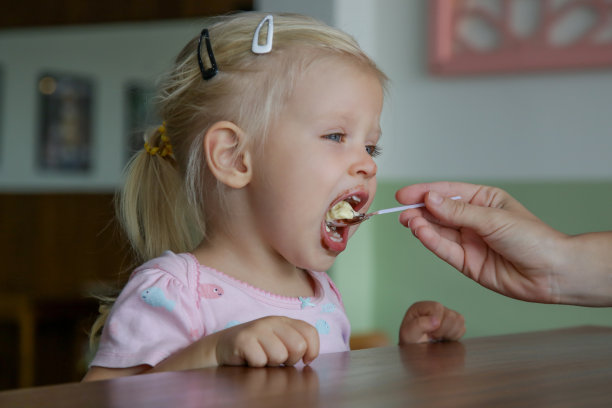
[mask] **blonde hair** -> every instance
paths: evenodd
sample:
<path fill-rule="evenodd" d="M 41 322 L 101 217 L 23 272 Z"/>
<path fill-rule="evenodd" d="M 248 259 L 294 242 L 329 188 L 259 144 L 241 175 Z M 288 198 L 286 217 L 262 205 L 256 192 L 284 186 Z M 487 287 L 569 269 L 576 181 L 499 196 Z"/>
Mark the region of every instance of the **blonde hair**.
<path fill-rule="evenodd" d="M 204 136 L 211 125 L 222 120 L 231 121 L 245 131 L 249 139 L 243 142 L 253 147 L 266 136 L 269 124 L 275 120 L 285 100 L 290 96 L 295 82 L 308 66 L 327 56 L 339 56 L 372 71 L 384 86 L 386 77 L 360 48 L 351 36 L 309 17 L 291 14 L 274 15 L 273 44 L 271 53 L 260 55 L 251 52 L 251 45 L 256 27 L 266 15 L 250 11 L 216 18 L 208 28 L 212 48 L 218 67 L 218 73 L 208 81 L 202 78 L 197 58 L 199 36 L 191 40 L 178 55 L 174 65 L 161 79 L 158 100 L 159 115 L 165 122 L 165 130 L 173 149 L 173 156 L 164 158 L 140 150 L 126 167 L 124 187 L 117 197 L 117 209 L 119 220 L 134 251 L 136 261 L 141 262 L 160 255 L 164 251 L 185 252 L 193 249 L 209 235 L 207 229 L 212 215 L 222 215 L 225 186 L 217 181 L 208 170 L 203 149 Z M 146 137 L 150 146 L 156 146 L 160 140 L 160 132 L 155 130 Z M 207 64 L 206 47 L 202 44 L 202 61 Z M 246 146 L 239 146 L 238 152 Z"/>

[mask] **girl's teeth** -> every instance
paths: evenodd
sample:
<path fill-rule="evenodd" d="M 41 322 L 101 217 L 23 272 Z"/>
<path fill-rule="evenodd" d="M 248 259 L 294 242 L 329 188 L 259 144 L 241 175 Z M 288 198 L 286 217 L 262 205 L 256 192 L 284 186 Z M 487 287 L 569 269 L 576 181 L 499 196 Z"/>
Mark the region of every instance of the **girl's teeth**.
<path fill-rule="evenodd" d="M 335 242 L 342 242 L 342 237 L 338 232 L 334 231 L 330 234 L 330 239 Z"/>

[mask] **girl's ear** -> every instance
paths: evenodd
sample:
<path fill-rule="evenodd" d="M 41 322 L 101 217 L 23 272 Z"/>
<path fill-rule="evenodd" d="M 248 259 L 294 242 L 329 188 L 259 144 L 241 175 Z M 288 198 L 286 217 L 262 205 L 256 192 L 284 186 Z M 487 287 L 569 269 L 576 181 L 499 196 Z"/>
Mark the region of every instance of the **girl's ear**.
<path fill-rule="evenodd" d="M 245 133 L 238 126 L 231 122 L 227 121 L 220 121 L 212 125 L 206 133 L 204 137 L 204 149 L 208 166 L 210 170 L 217 179 L 232 188 L 241 188 L 246 186 L 250 181 L 252 176 L 251 155 L 247 148 L 240 151 L 244 143 Z"/>

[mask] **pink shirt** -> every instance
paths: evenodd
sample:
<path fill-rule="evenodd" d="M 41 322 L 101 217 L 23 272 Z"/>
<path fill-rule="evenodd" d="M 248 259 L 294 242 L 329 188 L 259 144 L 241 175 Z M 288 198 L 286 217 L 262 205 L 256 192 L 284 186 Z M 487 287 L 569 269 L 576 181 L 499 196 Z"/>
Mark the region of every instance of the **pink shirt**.
<path fill-rule="evenodd" d="M 315 295 L 311 298 L 293 298 L 276 295 L 259 289 L 216 270 L 199 264 L 193 255 L 187 253 L 177 254 L 167 251 L 160 257 L 147 262 L 135 270 L 113 306 L 103 331 L 97 353 L 91 365 L 116 368 L 122 368 L 145 364 L 153 366 L 178 350 L 182 349 L 201 337 L 229 327 L 266 316 L 280 315 L 305 321 L 317 328 L 320 339 L 320 353 L 340 352 L 349 350 L 350 327 L 339 292 L 327 274 L 323 272 L 308 272 L 315 283 Z"/>

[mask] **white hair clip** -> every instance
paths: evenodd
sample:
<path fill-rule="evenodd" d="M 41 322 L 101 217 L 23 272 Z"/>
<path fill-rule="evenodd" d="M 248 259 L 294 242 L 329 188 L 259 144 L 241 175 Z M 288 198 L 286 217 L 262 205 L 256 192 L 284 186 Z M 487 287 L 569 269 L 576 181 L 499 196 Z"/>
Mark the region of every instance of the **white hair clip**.
<path fill-rule="evenodd" d="M 273 32 L 273 15 L 268 15 L 264 17 L 257 27 L 254 34 L 252 44 L 252 52 L 256 54 L 263 54 L 268 53 L 272 50 Z M 268 26 L 266 40 L 265 44 L 259 44 L 259 40 L 260 32 L 267 20 Z"/>

